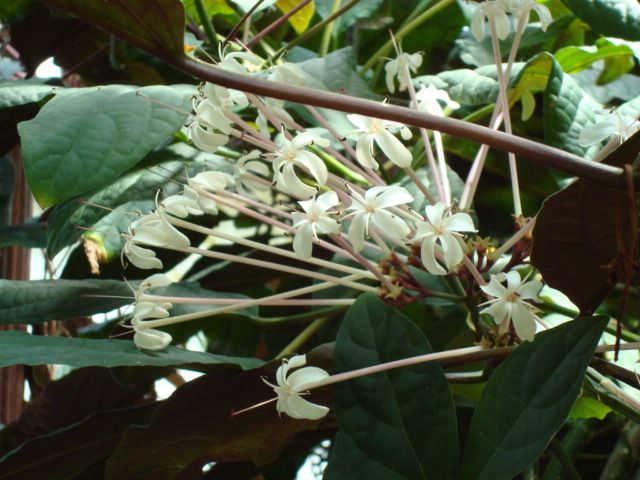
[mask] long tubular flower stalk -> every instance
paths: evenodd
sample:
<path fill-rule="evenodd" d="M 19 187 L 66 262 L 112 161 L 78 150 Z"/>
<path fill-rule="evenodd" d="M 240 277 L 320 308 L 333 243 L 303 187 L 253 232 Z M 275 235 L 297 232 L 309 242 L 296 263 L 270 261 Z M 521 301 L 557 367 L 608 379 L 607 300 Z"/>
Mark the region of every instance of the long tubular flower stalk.
<path fill-rule="evenodd" d="M 156 328 L 184 322 L 233 312 L 255 306 L 261 305 L 265 302 L 273 302 L 306 295 L 336 286 L 333 282 L 323 282 L 311 286 L 280 293 L 258 299 L 239 302 L 237 304 L 224 306 L 214 309 L 155 320 L 146 320 L 143 324 L 144 328 Z M 357 280 L 360 276 L 354 275 L 343 278 L 352 281 Z"/>

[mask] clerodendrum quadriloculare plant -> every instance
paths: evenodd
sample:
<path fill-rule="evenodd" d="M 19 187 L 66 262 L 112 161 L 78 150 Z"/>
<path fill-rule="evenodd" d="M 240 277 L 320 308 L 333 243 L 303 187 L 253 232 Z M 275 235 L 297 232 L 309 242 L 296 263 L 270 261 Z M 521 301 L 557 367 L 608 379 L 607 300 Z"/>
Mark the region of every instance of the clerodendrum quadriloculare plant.
<path fill-rule="evenodd" d="M 468 323 L 480 348 L 506 346 L 533 340 L 537 331 L 549 328 L 535 307 L 542 285 L 539 274 L 528 264 L 528 252 L 535 219 L 523 217 L 515 154 L 508 154 L 514 215 L 515 235 L 498 245 L 483 234 L 470 212 L 489 148 L 480 147 L 461 190 L 452 188 L 442 134 L 422 128 L 413 131 L 406 125 L 356 114 L 347 115 L 352 129 L 338 132 L 314 107 L 306 106 L 307 113 L 318 123 L 312 128 L 301 125 L 284 102 L 204 82 L 193 97 L 193 111 L 184 129 L 191 143 L 203 152 L 232 151 L 227 169 L 205 170 L 184 179 L 182 193 L 166 196 L 158 192 L 155 211 L 134 220 L 126 234 L 122 260 L 142 269 L 162 269 L 156 248 L 298 275 L 313 280 L 311 285 L 255 299 L 170 297 L 152 293 L 154 288 L 170 285 L 169 276 L 155 273 L 136 287 L 132 323 L 135 345 L 144 350 L 162 350 L 173 338 L 162 327 L 259 306 L 350 306 L 361 292 L 373 292 L 392 306 L 404 306 L 428 297 L 459 304 L 468 311 Z M 470 29 L 478 41 L 490 35 L 500 89 L 489 127 L 512 133 L 508 85 L 522 35 L 534 11 L 539 19 L 538 27 L 544 31 L 552 20 L 548 8 L 532 0 L 483 1 L 474 12 Z M 305 367 L 305 356 L 294 356 L 278 369 L 275 384 L 265 380 L 276 391 L 278 412 L 297 418 L 319 419 L 330 410 L 301 398 L 310 389 L 372 373 L 370 368 L 332 377 L 318 367 Z M 414 81 L 412 76 L 422 64 L 423 53 L 405 53 L 394 38 L 395 56 L 384 65 L 389 94 L 407 94 L 410 107 L 437 116 L 445 116 L 460 106 L 443 90 Z M 285 87 L 311 84 L 313 79 L 295 64 L 279 61 L 270 66 L 249 50 L 237 51 L 222 51 L 217 67 L 240 75 L 264 77 Z M 579 138 L 582 145 L 598 144 L 609 137 L 615 145 L 639 128 L 635 119 L 605 111 L 605 121 L 584 129 Z M 216 215 L 221 209 L 233 216 L 252 218 L 273 232 L 272 241 L 252 240 L 219 226 L 215 228 L 197 222 L 204 215 Z M 297 266 L 191 245 L 187 232 L 194 232 L 278 257 L 297 260 Z M 212 306 L 194 313 L 171 315 L 172 305 L 182 303 Z M 421 280 L 423 273 L 443 277 L 446 291 L 437 291 Z M 501 42 L 514 30 L 507 64 L 502 64 Z M 378 371 L 432 359 L 428 356 L 376 367 Z M 424 148 L 427 175 L 418 174 L 415 154 Z M 336 297 L 308 296 L 326 290 Z M 470 352 L 465 350 L 448 352 L 453 357 Z M 522 103 L 532 100 L 524 93 Z"/>

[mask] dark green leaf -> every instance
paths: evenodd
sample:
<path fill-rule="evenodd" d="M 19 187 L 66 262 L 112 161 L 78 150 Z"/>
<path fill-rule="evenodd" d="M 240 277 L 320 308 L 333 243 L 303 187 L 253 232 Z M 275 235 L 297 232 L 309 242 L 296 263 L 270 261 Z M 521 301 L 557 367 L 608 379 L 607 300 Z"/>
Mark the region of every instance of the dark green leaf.
<path fill-rule="evenodd" d="M 33 120 L 21 123 L 18 127 L 22 142 L 24 167 L 31 188 L 38 202 L 43 206 L 49 206 L 107 185 L 146 156 L 149 152 L 168 139 L 184 122 L 187 115 L 156 102 L 184 111 L 189 109 L 188 101 L 192 92 L 190 88 L 156 86 L 137 89 L 133 87 L 113 85 L 104 87 L 72 90 L 56 96 L 44 106 Z"/>
<path fill-rule="evenodd" d="M 630 40 L 640 40 L 640 5 L 637 0 L 564 0 L 564 2 L 573 12 L 577 16 L 588 24 L 594 31 L 603 35 Z"/>
<path fill-rule="evenodd" d="M 245 369 L 259 367 L 263 362 L 253 358 L 239 358 L 192 351 L 170 346 L 161 351 L 139 351 L 131 340 L 87 339 L 47 336 L 38 336 L 16 331 L 0 331 L 0 367 L 17 364 L 31 365 L 52 364 L 70 365 L 74 367 L 97 366 L 105 367 L 128 366 L 167 366 L 190 365 L 194 367 L 210 365 L 237 365 Z"/>
<path fill-rule="evenodd" d="M 126 431 L 121 442 L 107 463 L 106 480 L 172 480 L 187 466 L 196 462 L 202 465 L 211 461 L 226 462 L 239 462 L 248 461 L 258 466 L 266 465 L 274 461 L 288 442 L 298 433 L 318 428 L 320 421 L 296 420 L 286 416 L 279 418 L 273 403 L 237 416 L 230 416 L 233 411 L 248 407 L 273 397 L 274 391 L 262 382 L 261 377 L 274 371 L 272 367 L 244 372 L 225 370 L 206 375 L 190 382 L 177 389 L 172 396 L 157 409 L 147 427 L 133 426 Z"/>
<path fill-rule="evenodd" d="M 103 0 L 45 0 L 47 4 L 68 12 L 72 13 L 89 24 L 106 30 L 125 40 L 135 40 L 136 44 L 145 50 L 153 52 L 161 56 L 179 57 L 184 55 L 183 39 L 185 27 L 185 13 L 181 0 L 156 0 L 140 2 L 133 2 L 118 0 L 111 2 L 106 9 Z"/>
<path fill-rule="evenodd" d="M 51 320 L 62 320 L 90 315 L 115 309 L 132 301 L 132 292 L 124 282 L 112 280 L 94 280 L 88 279 L 83 281 L 66 280 L 19 281 L 0 280 L 0 324 L 39 323 Z M 88 295 L 126 296 L 130 298 L 96 298 Z"/>
<path fill-rule="evenodd" d="M 579 393 L 585 372 L 608 319 L 604 317 L 579 318 L 537 335 L 533 342 L 525 342 L 496 369 L 485 387 L 472 419 L 466 444 L 462 478 L 468 480 L 509 480 L 537 459 L 566 419 Z"/>
<path fill-rule="evenodd" d="M 44 248 L 46 244 L 47 233 L 45 225 L 36 221 L 7 227 L 0 227 L 0 247 L 13 246 L 20 246 L 30 248 Z"/>
<path fill-rule="evenodd" d="M 595 122 L 594 111 L 602 107 L 585 92 L 579 86 L 569 75 L 564 74 L 560 65 L 554 60 L 544 96 L 544 113 L 543 117 L 544 123 L 545 141 L 549 144 L 584 157 L 590 157 L 597 152 L 598 146 L 584 147 L 579 144 L 579 136 L 584 127 Z"/>
<path fill-rule="evenodd" d="M 0 82 L 0 109 L 6 109 L 31 103 L 35 103 L 54 95 L 63 88 L 44 84 L 41 79 L 30 79 L 25 80 Z"/>
<path fill-rule="evenodd" d="M 23 18 L 36 0 L 4 0 L 0 5 L 0 21 L 3 23 L 10 23 Z"/>
<path fill-rule="evenodd" d="M 46 478 L 48 480 L 65 480 L 73 478 L 95 462 L 106 459 L 111 451 L 118 443 L 124 431 L 132 424 L 143 424 L 147 422 L 157 404 L 146 405 L 97 413 L 84 420 L 42 436 L 31 439 L 0 459 L 0 480 L 38 480 Z"/>
<path fill-rule="evenodd" d="M 437 362 L 400 368 L 336 384 L 334 388 L 334 401 L 339 427 L 338 443 L 335 447 L 325 474 L 325 479 L 452 479 L 458 477 L 459 465 L 458 439 L 455 410 L 442 367 Z M 422 333 L 409 319 L 371 294 L 360 296 L 348 312 L 338 332 L 334 357 L 334 371 L 338 373 L 431 352 L 431 347 Z"/>

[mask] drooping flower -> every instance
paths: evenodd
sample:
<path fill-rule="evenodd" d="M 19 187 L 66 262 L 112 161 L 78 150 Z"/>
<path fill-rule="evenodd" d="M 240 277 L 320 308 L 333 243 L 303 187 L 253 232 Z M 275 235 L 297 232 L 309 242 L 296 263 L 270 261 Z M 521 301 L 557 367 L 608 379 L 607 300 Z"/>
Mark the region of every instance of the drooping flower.
<path fill-rule="evenodd" d="M 348 135 L 357 138 L 356 149 L 356 156 L 359 163 L 365 167 L 377 170 L 378 164 L 373 156 L 374 149 L 373 147 L 374 141 L 388 158 L 395 164 L 402 168 L 406 168 L 411 166 L 412 156 L 410 152 L 401 141 L 396 138 L 389 130 L 392 129 L 400 128 L 401 135 L 404 140 L 409 140 L 412 135 L 410 130 L 405 126 L 399 123 L 355 114 L 350 114 L 346 117 L 358 128 Z"/>
<path fill-rule="evenodd" d="M 163 266 L 162 261 L 156 257 L 156 254 L 153 250 L 139 246 L 134 240 L 134 236 L 130 226 L 129 228 L 129 234 L 122 234 L 126 241 L 121 252 L 121 262 L 124 266 L 124 257 L 126 257 L 131 264 L 140 269 L 147 269 L 162 268 Z"/>
<path fill-rule="evenodd" d="M 208 208 L 200 204 L 202 201 L 197 191 L 186 185 L 183 190 L 183 193 L 170 196 L 162 200 L 161 204 L 165 211 L 170 214 L 182 218 L 184 218 L 190 215 L 203 215 Z"/>
<path fill-rule="evenodd" d="M 505 274 L 501 273 L 491 276 L 489 284 L 481 286 L 482 291 L 493 298 L 481 305 L 490 305 L 479 312 L 490 314 L 494 319 L 495 323 L 499 325 L 499 331 L 502 335 L 507 332 L 512 321 L 517 335 L 524 340 L 532 341 L 535 335 L 536 325 L 535 307 L 526 301 L 528 300 L 539 301 L 538 294 L 542 287 L 541 281 L 527 281 L 526 277 L 522 279 L 519 272 L 511 271 Z M 506 287 L 502 284 L 507 281 Z"/>
<path fill-rule="evenodd" d="M 132 324 L 135 332 L 134 335 L 133 340 L 137 348 L 145 350 L 161 350 L 167 347 L 172 342 L 172 336 L 166 332 L 160 330 L 149 328 L 143 328 L 138 324 Z"/>
<path fill-rule="evenodd" d="M 223 110 L 232 110 L 235 108 L 244 108 L 248 106 L 249 102 L 245 94 L 239 90 L 231 89 L 207 82 L 202 88 L 202 93 L 207 100 Z"/>
<path fill-rule="evenodd" d="M 402 91 L 407 90 L 408 84 L 404 72 L 406 67 L 411 72 L 415 73 L 422 63 L 422 54 L 418 53 L 410 54 L 399 52 L 398 56 L 394 59 L 387 62 L 385 66 L 386 75 L 385 78 L 387 87 L 390 93 L 395 93 L 395 86 L 394 79 L 397 78 L 399 86 L 397 90 Z"/>
<path fill-rule="evenodd" d="M 131 325 L 135 332 L 133 339 L 135 344 L 139 349 L 152 350 L 161 350 L 171 343 L 172 338 L 170 334 L 156 329 L 148 328 L 144 327 L 144 320 L 149 319 L 154 319 L 165 318 L 169 316 L 168 310 L 172 305 L 167 302 L 155 300 L 146 293 L 150 288 L 165 287 L 172 283 L 170 279 L 164 274 L 155 274 L 140 282 L 138 288 L 134 290 L 135 297 L 134 312 L 131 321 Z"/>
<path fill-rule="evenodd" d="M 632 116 L 620 113 L 616 110 L 603 110 L 595 112 L 601 119 L 601 120 L 584 128 L 581 132 L 579 138 L 579 145 L 586 147 L 597 144 L 607 139 L 611 138 L 621 143 L 631 136 L 640 129 L 640 121 Z"/>
<path fill-rule="evenodd" d="M 349 241 L 356 252 L 363 250 L 365 238 L 369 235 L 370 225 L 388 237 L 399 240 L 405 239 L 410 232 L 410 229 L 404 220 L 386 209 L 392 207 L 409 203 L 414 200 L 412 196 L 405 188 L 397 186 L 375 186 L 365 191 L 364 196 L 355 191 L 351 192 L 352 203 L 347 209 L 348 213 L 343 219 L 351 218 L 348 234 Z"/>
<path fill-rule="evenodd" d="M 277 150 L 264 156 L 273 158 L 274 181 L 277 188 L 300 199 L 308 199 L 316 193 L 316 188 L 306 184 L 298 177 L 295 167 L 303 169 L 322 187 L 326 184 L 328 177 L 328 171 L 326 165 L 318 156 L 304 148 L 311 144 L 317 144 L 323 147 L 329 146 L 329 141 L 310 132 L 303 132 L 290 140 L 283 138 L 281 147 Z"/>
<path fill-rule="evenodd" d="M 296 212 L 292 213 L 293 226 L 296 230 L 293 243 L 294 252 L 301 258 L 309 258 L 312 254 L 312 243 L 313 239 L 318 239 L 318 234 L 335 234 L 339 233 L 339 225 L 335 218 L 331 218 L 329 210 L 341 203 L 336 193 L 332 191 L 328 191 L 316 198 L 305 201 L 298 202 L 304 211 L 304 213 Z"/>
<path fill-rule="evenodd" d="M 131 225 L 131 231 L 133 234 L 132 242 L 139 243 L 150 246 L 165 247 L 180 249 L 184 249 L 190 247 L 190 242 L 188 238 L 174 227 L 168 220 L 162 208 L 158 208 L 156 211 L 142 217 Z"/>
<path fill-rule="evenodd" d="M 233 176 L 227 173 L 218 171 L 204 171 L 187 180 L 188 185 L 198 198 L 195 199 L 201 211 L 214 215 L 218 213 L 218 209 L 217 202 L 205 193 L 214 193 L 222 191 L 235 184 L 235 180 Z M 187 187 L 185 187 L 185 194 L 187 191 Z"/>
<path fill-rule="evenodd" d="M 221 146 L 227 143 L 229 139 L 228 135 L 231 131 L 231 123 L 218 106 L 206 99 L 194 102 L 194 115 L 187 129 L 188 136 L 194 145 L 201 150 L 208 153 L 214 153 Z"/>
<path fill-rule="evenodd" d="M 422 87 L 416 94 L 417 105 L 418 109 L 430 114 L 440 116 L 444 116 L 444 111 L 440 102 L 444 103 L 447 108 L 454 109 L 458 109 L 461 105 L 451 99 L 447 91 L 438 89 L 432 84 L 427 87 Z"/>
<path fill-rule="evenodd" d="M 458 213 L 451 215 L 443 203 L 439 202 L 434 205 L 429 205 L 425 208 L 426 220 L 418 222 L 414 240 L 422 240 L 421 253 L 422 263 L 429 272 L 435 275 L 445 275 L 463 260 L 464 254 L 462 247 L 462 232 L 472 232 L 476 231 L 471 218 L 467 213 Z M 436 259 L 436 244 L 440 245 L 446 269 L 441 266 Z"/>
<path fill-rule="evenodd" d="M 283 364 L 279 367 L 276 373 L 276 380 L 277 386 L 263 379 L 266 384 L 273 388 L 277 396 L 276 410 L 280 413 L 284 413 L 295 419 L 302 419 L 317 420 L 327 415 L 329 408 L 324 406 L 312 403 L 302 398 L 305 393 L 305 387 L 310 384 L 325 380 L 329 375 L 325 370 L 314 366 L 300 368 L 306 364 L 306 355 L 296 355 L 287 360 L 283 360 Z M 299 369 L 289 375 L 289 370 L 298 368 Z"/>
<path fill-rule="evenodd" d="M 485 35 L 485 19 L 490 22 L 494 22 L 497 36 L 501 40 L 506 39 L 510 32 L 511 27 L 509 19 L 506 12 L 504 2 L 497 0 L 488 0 L 478 5 L 472 17 L 471 26 L 471 31 L 477 41 L 482 41 Z"/>
<path fill-rule="evenodd" d="M 220 62 L 216 65 L 223 70 L 235 73 L 241 75 L 248 75 L 251 70 L 258 70 L 262 62 L 261 59 L 254 54 L 248 51 L 232 52 L 226 53 L 224 48 L 220 48 L 219 51 Z"/>
<path fill-rule="evenodd" d="M 269 190 L 269 186 L 259 182 L 253 177 L 258 176 L 267 179 L 270 174 L 268 166 L 256 159 L 260 157 L 260 151 L 255 149 L 250 152 L 240 157 L 236 162 L 234 166 L 234 177 L 238 193 L 245 196 L 250 196 L 258 192 Z"/>
<path fill-rule="evenodd" d="M 538 15 L 542 30 L 545 31 L 553 19 L 549 10 L 546 6 L 534 0 L 501 0 L 507 11 L 514 15 L 519 20 L 524 19 L 524 24 L 528 24 L 530 13 L 533 9 Z"/>

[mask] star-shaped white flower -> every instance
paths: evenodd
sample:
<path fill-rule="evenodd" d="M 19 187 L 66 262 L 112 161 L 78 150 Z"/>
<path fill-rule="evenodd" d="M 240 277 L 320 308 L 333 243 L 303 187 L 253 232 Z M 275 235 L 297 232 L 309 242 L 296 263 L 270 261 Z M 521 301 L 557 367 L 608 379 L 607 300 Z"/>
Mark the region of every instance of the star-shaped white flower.
<path fill-rule="evenodd" d="M 434 205 L 430 205 L 425 208 L 426 221 L 417 222 L 417 228 L 414 240 L 422 240 L 421 251 L 422 263 L 429 272 L 435 275 L 445 275 L 463 260 L 464 254 L 462 247 L 462 232 L 476 232 L 471 217 L 466 213 L 458 213 L 451 215 L 443 203 L 439 202 Z M 436 243 L 441 247 L 446 270 L 436 261 Z"/>
<path fill-rule="evenodd" d="M 304 213 L 296 212 L 292 213 L 293 226 L 296 230 L 293 242 L 293 248 L 295 253 L 301 258 L 309 258 L 312 254 L 312 241 L 318 239 L 318 234 L 335 234 L 339 233 L 339 225 L 336 219 L 331 218 L 329 210 L 341 203 L 336 193 L 332 191 L 328 191 L 315 198 L 305 201 L 298 202 L 304 211 Z"/>
<path fill-rule="evenodd" d="M 288 360 L 283 360 L 283 364 L 278 369 L 276 373 L 276 378 L 277 386 L 263 379 L 266 384 L 273 388 L 278 398 L 276 406 L 278 413 L 284 413 L 295 419 L 302 419 L 317 420 L 327 415 L 329 408 L 324 406 L 312 403 L 302 398 L 305 393 L 305 387 L 310 384 L 325 380 L 330 375 L 324 370 L 314 366 L 299 368 L 306 364 L 306 355 L 295 355 Z M 293 373 L 289 374 L 290 369 L 300 368 Z"/>
<path fill-rule="evenodd" d="M 458 109 L 461 105 L 451 99 L 446 91 L 437 88 L 432 84 L 427 87 L 422 87 L 416 94 L 417 105 L 418 109 L 427 113 L 443 117 L 444 115 L 444 111 L 440 102 L 444 103 L 447 108 L 454 109 Z"/>
<path fill-rule="evenodd" d="M 298 176 L 295 166 L 305 171 L 322 187 L 326 184 L 328 177 L 328 170 L 323 161 L 315 154 L 304 148 L 312 143 L 323 147 L 329 146 L 329 141 L 310 132 L 302 132 L 291 140 L 283 138 L 281 147 L 277 150 L 264 156 L 273 158 L 274 181 L 277 189 L 301 199 L 307 199 L 314 195 L 317 189 L 304 183 Z"/>
<path fill-rule="evenodd" d="M 348 234 L 349 241 L 356 252 L 363 250 L 365 238 L 369 235 L 369 230 L 371 226 L 388 237 L 400 240 L 404 240 L 411 231 L 403 219 L 386 210 L 388 208 L 413 202 L 414 198 L 405 188 L 397 186 L 376 186 L 366 190 L 364 196 L 352 190 L 351 197 L 353 202 L 347 209 L 348 213 L 344 218 L 351 218 Z"/>
<path fill-rule="evenodd" d="M 404 73 L 405 68 L 408 68 L 409 72 L 415 73 L 422 63 L 422 54 L 420 53 L 409 54 L 400 52 L 396 58 L 387 62 L 385 66 L 386 76 L 385 78 L 387 87 L 390 93 L 394 93 L 395 89 L 394 78 L 398 79 L 399 86 L 398 90 L 403 91 L 407 89 L 407 80 Z"/>
<path fill-rule="evenodd" d="M 354 114 L 350 114 L 346 117 L 358 128 L 348 135 L 357 137 L 356 150 L 356 156 L 359 163 L 365 167 L 377 170 L 378 164 L 373 156 L 374 149 L 373 146 L 374 142 L 378 145 L 385 155 L 395 164 L 402 168 L 411 167 L 412 156 L 409 150 L 405 147 L 403 143 L 392 134 L 388 129 L 393 129 L 400 128 L 401 135 L 404 140 L 409 140 L 412 135 L 410 130 L 405 126 L 395 122 Z"/>
<path fill-rule="evenodd" d="M 542 287 L 541 281 L 526 281 L 528 278 L 522 279 L 518 271 L 511 271 L 506 274 L 502 273 L 492 275 L 489 284 L 481 286 L 482 291 L 493 298 L 481 305 L 490 305 L 479 312 L 489 314 L 500 327 L 498 331 L 502 334 L 507 332 L 512 321 L 517 335 L 524 340 L 533 341 L 536 330 L 536 322 L 535 307 L 527 302 L 527 300 L 539 301 L 538 294 Z M 507 281 L 506 287 L 502 284 Z"/>
<path fill-rule="evenodd" d="M 620 113 L 616 110 L 603 110 L 595 112 L 602 119 L 596 123 L 585 127 L 581 132 L 579 138 L 579 145 L 586 147 L 597 144 L 612 137 L 612 140 L 617 140 L 620 144 L 640 129 L 640 121 L 634 117 Z"/>
<path fill-rule="evenodd" d="M 471 26 L 471 31 L 477 41 L 482 41 L 485 35 L 485 19 L 495 23 L 496 33 L 500 40 L 504 40 L 509 35 L 511 27 L 509 18 L 506 12 L 504 2 L 496 0 L 489 0 L 478 5 L 472 17 Z"/>

